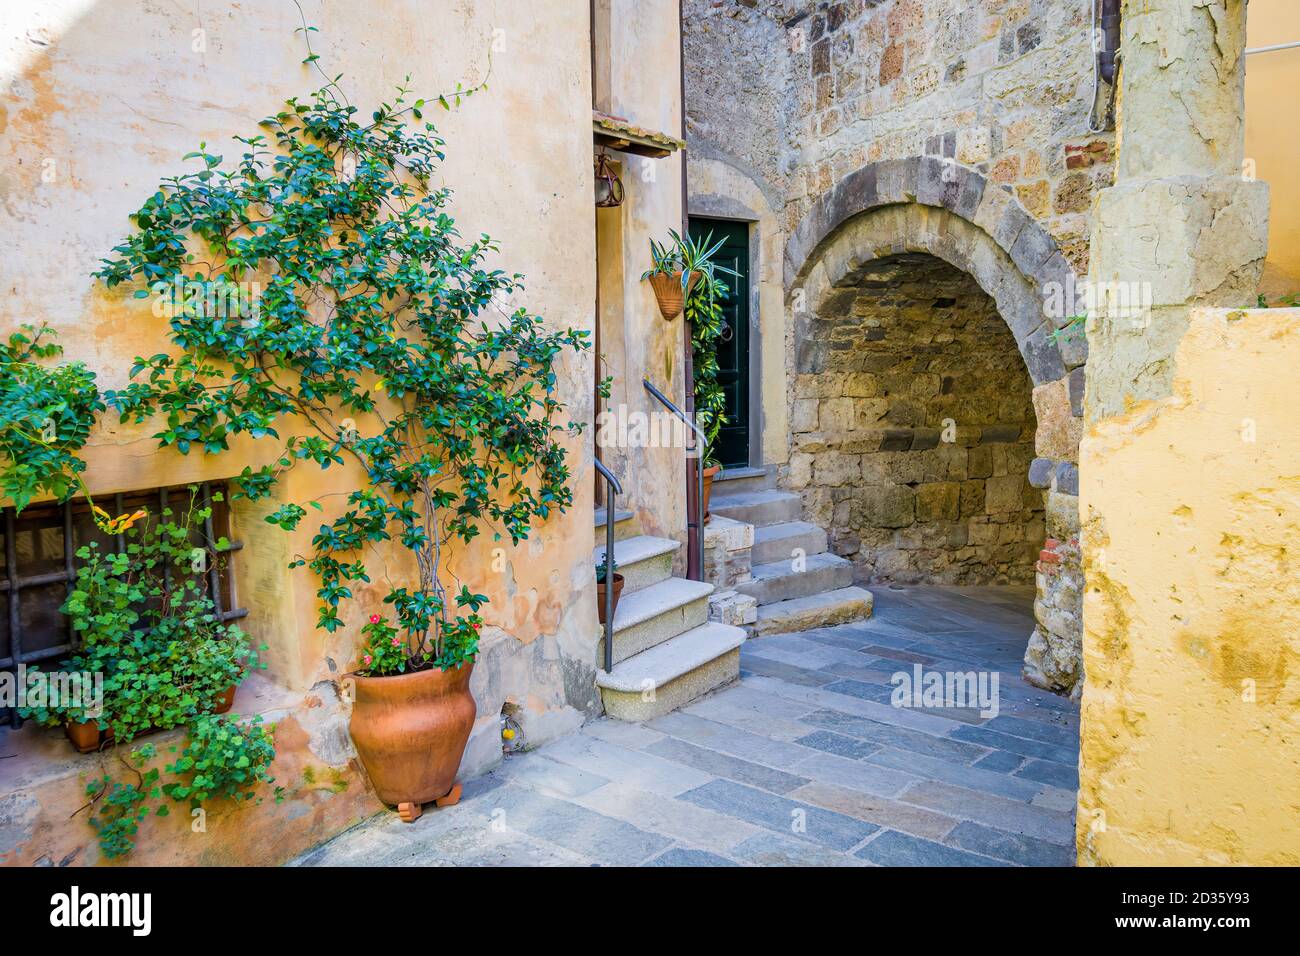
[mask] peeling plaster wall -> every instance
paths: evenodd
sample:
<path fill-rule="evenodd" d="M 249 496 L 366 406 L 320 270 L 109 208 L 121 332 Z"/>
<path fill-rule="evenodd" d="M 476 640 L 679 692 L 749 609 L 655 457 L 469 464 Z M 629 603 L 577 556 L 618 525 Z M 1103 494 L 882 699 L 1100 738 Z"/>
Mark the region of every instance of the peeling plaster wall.
<path fill-rule="evenodd" d="M 1300 366 L 1300 311 L 1236 311 L 1196 309 L 1174 359 L 1172 393 L 1094 425 L 1083 443 L 1080 473 L 1086 591 L 1084 601 L 1086 686 L 1083 693 L 1078 845 L 1080 863 L 1115 865 L 1300 865 L 1300 808 L 1293 797 L 1300 774 L 1300 605 L 1295 548 L 1300 536 L 1300 437 L 1294 417 L 1299 402 L 1294 370 Z"/>
<path fill-rule="evenodd" d="M 219 0 L 196 10 L 112 0 L 16 0 L 6 4 L 0 61 L 5 87 L 0 109 L 1 332 L 42 319 L 58 330 L 69 358 L 87 361 L 105 388 L 121 388 L 133 356 L 158 352 L 166 328 L 145 302 L 95 283 L 89 273 L 131 227 L 127 216 L 202 140 L 211 152 L 232 155 L 230 135 L 257 132 L 257 121 L 324 82 L 304 59 L 298 12 L 290 2 L 248 4 Z M 519 301 L 557 327 L 592 329 L 595 287 L 588 4 L 582 0 L 526 5 L 507 0 L 398 0 L 381 4 L 304 0 L 316 52 L 363 111 L 387 97 L 409 72 L 411 88 L 426 95 L 489 79 L 489 88 L 452 113 L 432 116 L 447 143 L 447 158 L 433 180 L 454 190 L 452 209 L 465 236 L 487 232 L 501 242 L 500 267 L 527 276 Z M 237 712 L 272 711 L 281 717 L 281 753 L 273 772 L 293 790 L 287 808 L 243 810 L 221 840 L 158 851 L 157 862 L 274 862 L 380 808 L 360 775 L 346 735 L 347 708 L 333 688 L 353 664 L 360 623 L 377 603 L 381 585 L 362 590 L 334 637 L 315 631 L 315 579 L 284 568 L 291 554 L 309 549 L 310 528 L 289 536 L 260 520 L 277 502 L 237 506 L 232 520 L 246 545 L 235 561 L 249 632 L 269 645 L 270 690 L 240 688 Z M 576 726 L 600 707 L 594 684 L 597 629 L 591 562 L 591 434 L 569 440 L 576 504 L 568 514 L 553 516 L 516 548 L 491 540 L 452 549 L 446 568 L 456 580 L 491 598 L 472 686 L 480 714 L 462 766 L 462 776 L 478 774 L 502 759 L 498 715 L 507 699 L 519 705 L 525 740 L 534 745 Z M 160 452 L 150 435 L 157 428 L 125 426 L 107 416 L 91 437 L 86 477 L 94 494 L 228 476 L 272 458 L 270 443 L 241 442 L 219 458 Z M 89 759 L 75 759 L 37 770 L 8 801 L 41 808 L 31 820 L 22 808 L 0 807 L 0 862 L 94 858 L 92 831 L 63 804 L 79 797 Z M 654 43 L 656 61 L 676 63 L 675 2 L 639 3 L 615 35 L 618 107 L 639 123 L 677 131 L 676 70 L 642 71 L 635 58 L 635 42 Z M 681 396 L 681 325 L 660 320 L 650 292 L 630 279 L 629 377 L 649 369 L 670 395 Z M 624 213 L 639 265 L 647 237 L 680 222 L 680 158 L 661 161 L 650 180 L 633 180 Z M 685 526 L 679 450 L 672 470 L 647 457 L 636 506 L 670 533 Z M 590 353 L 564 360 L 558 389 L 574 420 L 591 421 L 594 366 Z M 331 499 L 359 481 L 354 471 L 300 469 L 280 489 L 283 500 Z M 7 740 L 46 757 L 69 753 L 65 740 L 29 725 Z M 343 777 L 342 788 L 302 784 L 308 763 Z M 407 574 L 402 553 L 389 553 L 374 578 Z M 339 744 L 322 757 L 306 725 Z"/>

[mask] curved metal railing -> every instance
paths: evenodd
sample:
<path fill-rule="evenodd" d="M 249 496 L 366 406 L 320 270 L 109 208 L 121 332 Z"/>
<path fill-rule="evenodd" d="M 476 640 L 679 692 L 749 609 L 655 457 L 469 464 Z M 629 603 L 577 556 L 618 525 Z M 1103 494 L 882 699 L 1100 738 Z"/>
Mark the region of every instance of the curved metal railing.
<path fill-rule="evenodd" d="M 688 572 L 688 576 L 695 580 L 703 580 L 704 574 L 703 547 L 703 457 L 707 444 L 706 436 L 694 421 L 647 379 L 643 379 L 644 388 L 673 414 L 690 428 L 694 435 L 695 441 L 694 445 L 686 449 L 688 457 L 694 457 L 697 487 L 696 507 L 693 521 L 688 509 L 687 525 L 688 531 L 688 541 L 693 547 L 695 552 L 688 564 L 695 572 L 694 576 Z M 691 530 L 695 531 L 694 542 L 689 542 Z"/>
<path fill-rule="evenodd" d="M 604 630 L 604 662 L 606 674 L 612 671 L 613 659 L 612 639 L 613 633 L 613 612 L 614 584 L 613 577 L 615 509 L 615 497 L 623 491 L 621 484 L 613 474 L 597 457 L 594 461 L 597 470 L 606 482 L 606 549 L 604 557 L 606 572 Z"/>

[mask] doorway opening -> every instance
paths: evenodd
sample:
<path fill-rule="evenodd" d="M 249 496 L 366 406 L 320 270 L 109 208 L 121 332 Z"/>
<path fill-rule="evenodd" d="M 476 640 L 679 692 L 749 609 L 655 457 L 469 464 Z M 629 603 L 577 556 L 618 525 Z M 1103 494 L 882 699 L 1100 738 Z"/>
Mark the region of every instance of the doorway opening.
<path fill-rule="evenodd" d="M 751 353 L 751 327 L 750 224 L 743 221 L 717 219 L 691 216 L 689 224 L 691 237 L 700 243 L 711 237 L 711 244 L 721 240 L 723 244 L 714 258 L 715 262 L 735 271 L 736 275 L 724 275 L 724 280 L 731 290 L 723 305 L 723 331 L 717 346 L 718 382 L 725 396 L 724 414 L 727 420 L 720 430 L 714 446 L 714 456 L 725 470 L 750 467 L 751 463 L 751 444 L 758 431 L 753 427 L 752 411 L 754 404 Z"/>

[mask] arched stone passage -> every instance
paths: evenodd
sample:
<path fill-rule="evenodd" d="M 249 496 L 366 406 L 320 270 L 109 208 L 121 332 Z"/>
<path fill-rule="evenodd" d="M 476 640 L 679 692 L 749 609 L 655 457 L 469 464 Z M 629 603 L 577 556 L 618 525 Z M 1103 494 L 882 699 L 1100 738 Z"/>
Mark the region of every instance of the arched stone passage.
<path fill-rule="evenodd" d="M 807 323 L 807 344 L 796 353 L 796 396 L 792 406 L 790 485 L 804 495 L 804 516 L 826 529 L 837 554 L 853 561 L 856 581 L 958 585 L 1033 583 L 1036 560 L 1044 539 L 1044 501 L 1028 481 L 1035 429 L 1031 382 L 995 302 L 965 273 L 929 254 L 902 253 L 873 260 L 855 272 L 855 281 L 824 298 Z"/>
<path fill-rule="evenodd" d="M 853 281 L 852 272 L 874 259 L 904 251 L 928 252 L 971 275 L 997 303 L 1036 385 L 1057 380 L 1086 361 L 1086 341 L 1080 336 L 1055 342 L 1051 334 L 1067 322 L 1074 310 L 1066 307 L 1049 317 L 1047 303 L 1071 300 L 1076 284 L 1073 270 L 1050 235 L 1032 219 L 1012 194 L 989 182 L 977 171 L 933 156 L 868 164 L 848 176 L 815 203 L 787 241 L 784 262 L 787 290 L 797 298 L 803 288 L 805 302 L 813 302 L 816 282 L 834 285 Z"/>
<path fill-rule="evenodd" d="M 1026 559 L 1012 559 L 1007 552 L 971 553 L 971 536 L 1012 546 L 1022 534 L 1020 555 L 1042 553 L 1035 610 L 1037 625 L 1027 656 L 1027 677 L 1059 691 L 1074 689 L 1081 678 L 1079 600 L 1082 581 L 1078 558 L 1077 466 L 1087 345 L 1081 336 L 1058 341 L 1053 333 L 1068 321 L 1074 309 L 1048 307 L 1074 301 L 1074 272 L 1049 234 L 1025 212 L 1014 196 L 971 169 L 932 156 L 872 163 L 847 176 L 815 203 L 787 240 L 784 265 L 792 331 L 788 363 L 794 376 L 790 412 L 793 440 L 811 412 L 806 400 L 815 397 L 820 430 L 826 350 L 851 348 L 864 323 L 849 322 L 857 331 L 827 338 L 835 317 L 867 318 L 860 297 L 880 276 L 918 256 L 948 265 L 943 282 L 960 282 L 953 272 L 970 277 L 965 297 L 974 309 L 983 293 L 1009 331 L 1001 347 L 1008 356 L 1019 354 L 1032 391 L 1031 433 L 1011 436 L 1011 423 L 982 423 L 993 411 L 950 416 L 956 429 L 950 443 L 966 450 L 964 467 L 969 481 L 972 448 L 978 472 L 984 469 L 982 447 L 1001 444 L 1002 480 L 984 488 L 983 516 L 963 509 L 960 486 L 954 521 L 950 486 L 919 491 L 926 485 L 940 485 L 937 456 L 926 450 L 939 423 L 930 419 L 943 401 L 925 409 L 923 424 L 903 425 L 909 415 L 874 405 L 883 415 L 848 455 L 857 456 L 859 497 L 869 477 L 879 477 L 878 456 L 892 450 L 929 454 L 930 462 L 891 466 L 900 510 L 912 509 L 909 523 L 891 531 L 890 548 L 948 552 L 946 557 L 890 554 L 878 533 L 874 543 L 855 542 L 850 532 L 834 543 L 842 553 L 863 545 L 876 553 L 854 555 L 863 579 L 973 583 L 981 578 L 970 558 L 986 558 L 982 578 L 986 581 L 1027 579 Z M 802 441 L 783 479 L 790 487 L 805 487 L 805 501 L 835 528 L 853 491 L 825 496 L 816 490 L 819 466 L 831 475 L 830 443 Z M 925 299 L 954 298 L 912 290 L 890 305 L 897 336 L 906 334 L 899 317 Z M 1025 494 L 1020 511 L 1012 510 L 1013 488 L 1021 479 L 1039 491 Z M 1016 523 L 1021 531 L 979 529 L 974 519 L 995 517 L 989 525 Z M 894 363 L 908 346 L 873 360 Z M 913 362 L 908 374 L 930 376 Z M 945 545 L 942 524 L 953 534 Z M 884 520 L 902 522 L 902 512 Z"/>

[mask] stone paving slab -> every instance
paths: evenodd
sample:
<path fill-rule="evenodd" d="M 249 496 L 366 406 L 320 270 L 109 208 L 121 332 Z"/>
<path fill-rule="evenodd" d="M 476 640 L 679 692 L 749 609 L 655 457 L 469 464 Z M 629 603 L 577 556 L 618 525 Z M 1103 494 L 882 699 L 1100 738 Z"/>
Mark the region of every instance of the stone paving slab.
<path fill-rule="evenodd" d="M 933 867 L 975 866 L 980 867 L 1007 865 L 991 858 L 967 852 L 903 833 L 887 831 L 861 848 L 855 855 L 882 866 Z"/>
<path fill-rule="evenodd" d="M 402 824 L 392 812 L 383 813 L 299 858 L 295 865 L 433 866 L 463 865 L 578 866 L 1057 866 L 1073 864 L 1078 705 L 1024 683 L 1019 658 L 1032 627 L 1032 587 L 878 589 L 875 618 L 843 625 L 753 639 L 742 645 L 742 679 L 646 725 L 596 718 L 576 732 L 529 753 L 508 755 L 497 771 L 468 782 L 460 805 L 427 811 L 415 824 Z M 890 677 L 917 664 L 936 670 L 999 672 L 999 714 L 988 719 L 969 709 L 892 707 Z"/>

